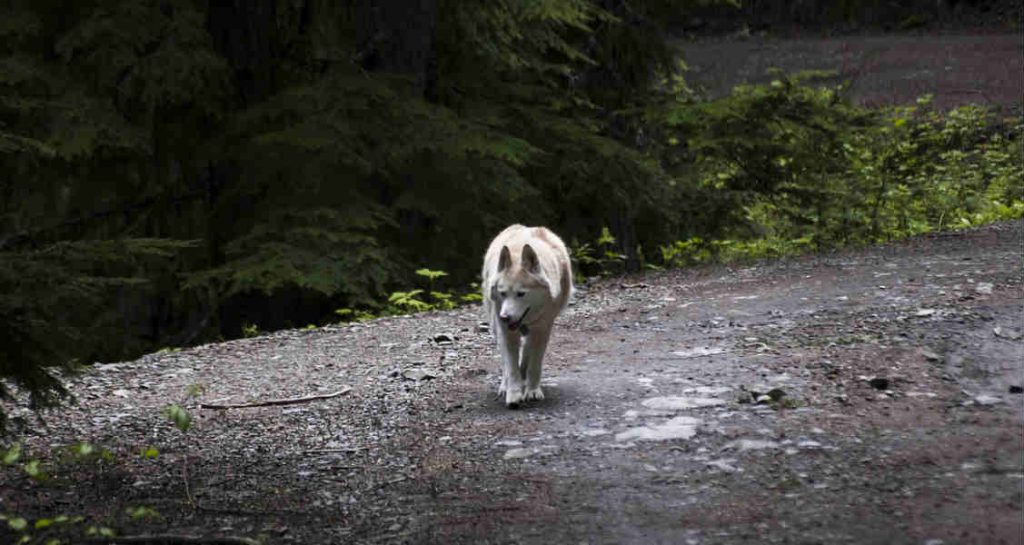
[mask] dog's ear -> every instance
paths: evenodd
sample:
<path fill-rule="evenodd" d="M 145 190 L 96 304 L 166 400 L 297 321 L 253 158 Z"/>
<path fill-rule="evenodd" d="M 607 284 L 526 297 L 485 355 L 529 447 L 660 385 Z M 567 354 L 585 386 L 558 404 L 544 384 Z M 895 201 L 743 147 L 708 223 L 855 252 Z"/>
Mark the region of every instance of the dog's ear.
<path fill-rule="evenodd" d="M 531 273 L 535 273 L 539 272 L 539 260 L 537 255 L 533 249 L 529 244 L 523 246 L 522 255 L 522 268 Z"/>
<path fill-rule="evenodd" d="M 501 272 L 511 267 L 512 260 L 509 248 L 504 245 L 500 253 L 498 267 L 498 271 Z"/>

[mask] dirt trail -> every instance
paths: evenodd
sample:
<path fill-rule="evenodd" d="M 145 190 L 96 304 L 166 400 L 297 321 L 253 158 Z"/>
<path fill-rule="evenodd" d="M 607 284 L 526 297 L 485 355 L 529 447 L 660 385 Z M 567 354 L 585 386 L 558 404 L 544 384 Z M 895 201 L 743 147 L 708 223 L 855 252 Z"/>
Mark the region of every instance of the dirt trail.
<path fill-rule="evenodd" d="M 582 292 L 559 322 L 544 372 L 547 400 L 510 412 L 495 399 L 498 357 L 475 309 L 275 334 L 103 366 L 71 383 L 80 405 L 48 416 L 46 427 L 19 436 L 36 455 L 80 439 L 107 446 L 117 463 L 72 467 L 47 456 L 52 482 L 39 486 L 10 469 L 0 471 L 0 511 L 32 516 L 82 513 L 131 533 L 156 530 L 204 535 L 264 536 L 268 543 L 887 543 L 1021 543 L 1024 476 L 1024 395 L 1018 394 L 1024 374 L 1022 221 L 963 232 L 928 236 L 886 246 L 739 268 L 705 268 L 602 281 Z M 196 382 L 206 386 L 201 402 L 239 402 L 354 389 L 340 397 L 296 405 L 223 411 L 198 409 L 196 400 L 186 401 L 196 421 L 185 435 L 166 422 L 160 410 Z M 128 520 L 124 508 L 145 505 L 163 516 L 144 525 Z M 162 453 L 153 461 L 137 456 L 140 448 L 152 445 Z M 759 404 L 750 396 L 772 392 L 781 400 Z"/>

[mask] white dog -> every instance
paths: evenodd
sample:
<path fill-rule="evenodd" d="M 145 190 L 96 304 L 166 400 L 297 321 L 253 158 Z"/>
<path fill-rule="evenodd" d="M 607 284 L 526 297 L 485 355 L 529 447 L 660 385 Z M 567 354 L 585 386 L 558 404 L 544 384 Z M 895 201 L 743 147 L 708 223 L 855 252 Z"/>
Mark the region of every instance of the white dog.
<path fill-rule="evenodd" d="M 544 399 L 540 384 L 542 362 L 555 318 L 566 305 L 573 290 L 572 273 L 568 251 L 560 238 L 545 227 L 527 227 L 516 224 L 505 229 L 492 241 L 485 256 L 482 277 L 484 307 L 501 353 L 503 368 L 499 396 L 504 395 L 507 408 L 515 408 L 523 401 Z"/>

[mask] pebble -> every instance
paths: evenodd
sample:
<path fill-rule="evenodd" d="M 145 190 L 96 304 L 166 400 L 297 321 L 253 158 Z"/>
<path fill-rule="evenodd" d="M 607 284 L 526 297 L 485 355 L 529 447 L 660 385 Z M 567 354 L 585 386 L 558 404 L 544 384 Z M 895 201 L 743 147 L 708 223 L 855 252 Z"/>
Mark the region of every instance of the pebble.
<path fill-rule="evenodd" d="M 412 369 L 402 372 L 403 378 L 416 381 L 436 378 L 438 375 L 435 371 L 424 369 Z"/>
<path fill-rule="evenodd" d="M 993 328 L 993 334 L 998 337 L 1005 338 L 1011 340 L 1019 340 L 1022 338 L 1022 334 L 1019 332 L 1011 330 L 1008 330 L 1000 326 L 996 326 L 998 327 Z"/>
<path fill-rule="evenodd" d="M 743 452 L 753 450 L 761 450 L 778 448 L 780 446 L 778 442 L 774 441 L 758 439 L 738 439 L 726 444 L 722 449 L 725 450 L 735 449 Z"/>
<path fill-rule="evenodd" d="M 1004 401 L 1000 398 L 992 395 L 982 394 L 982 395 L 975 396 L 973 400 L 976 404 L 984 406 L 989 406 L 1001 403 Z"/>
<path fill-rule="evenodd" d="M 657 397 L 644 400 L 641 404 L 645 407 L 658 410 L 679 410 L 708 407 L 725 405 L 727 401 L 717 398 L 670 396 L 669 396 L 667 397 Z"/>
<path fill-rule="evenodd" d="M 883 377 L 874 377 L 869 380 L 869 384 L 874 388 L 878 390 L 886 390 L 890 387 L 891 383 L 890 379 Z"/>
<path fill-rule="evenodd" d="M 721 347 L 694 347 L 696 348 L 672 352 L 672 355 L 684 358 L 689 358 L 715 355 L 723 353 L 727 350 Z"/>
<path fill-rule="evenodd" d="M 740 472 L 744 471 L 734 465 L 737 460 L 734 458 L 720 458 L 722 459 L 711 460 L 706 462 L 706 466 L 728 473 Z"/>
<path fill-rule="evenodd" d="M 923 348 L 920 353 L 929 361 L 937 361 L 941 360 L 941 356 L 929 349 Z"/>
<path fill-rule="evenodd" d="M 513 459 L 519 459 L 526 458 L 530 456 L 534 453 L 533 449 L 529 448 L 514 448 L 505 452 L 502 458 L 506 460 Z"/>
<path fill-rule="evenodd" d="M 697 427 L 703 422 L 695 417 L 679 416 L 671 419 L 661 424 L 635 427 L 620 433 L 615 436 L 616 441 L 636 440 L 641 441 L 659 441 L 677 439 L 689 439 L 696 435 Z"/>

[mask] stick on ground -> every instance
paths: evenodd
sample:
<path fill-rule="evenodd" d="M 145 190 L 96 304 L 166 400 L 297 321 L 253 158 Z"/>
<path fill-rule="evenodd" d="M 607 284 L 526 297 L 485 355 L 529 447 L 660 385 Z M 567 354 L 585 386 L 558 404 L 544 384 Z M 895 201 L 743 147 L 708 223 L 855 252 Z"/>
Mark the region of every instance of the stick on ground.
<path fill-rule="evenodd" d="M 341 390 L 335 392 L 295 398 L 276 399 L 263 401 L 235 404 L 200 403 L 199 408 L 206 409 L 226 409 L 247 408 L 268 406 L 296 404 L 342 396 L 353 389 L 350 387 L 346 387 Z"/>
<path fill-rule="evenodd" d="M 126 536 L 95 538 L 89 538 L 84 542 L 108 545 L 129 544 L 162 545 L 259 545 L 260 542 L 253 539 L 241 537 L 207 537 L 188 535 L 162 534 Z"/>

